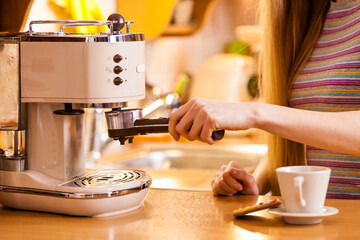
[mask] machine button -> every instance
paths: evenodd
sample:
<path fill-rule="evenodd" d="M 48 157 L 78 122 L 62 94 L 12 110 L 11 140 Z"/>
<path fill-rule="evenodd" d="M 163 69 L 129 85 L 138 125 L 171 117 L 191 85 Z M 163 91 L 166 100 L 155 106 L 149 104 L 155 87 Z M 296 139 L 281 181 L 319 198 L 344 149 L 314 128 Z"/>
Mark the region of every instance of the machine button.
<path fill-rule="evenodd" d="M 121 73 L 123 70 L 123 68 L 117 65 L 117 66 L 114 67 L 113 70 L 114 73 L 117 74 Z"/>
<path fill-rule="evenodd" d="M 119 85 L 123 83 L 123 79 L 119 78 L 121 77 L 116 77 L 116 79 L 115 77 L 113 81 L 114 83 L 114 84 L 118 86 Z"/>
<path fill-rule="evenodd" d="M 121 55 L 117 54 L 113 57 L 113 61 L 116 63 L 119 63 L 123 58 Z"/>
<path fill-rule="evenodd" d="M 145 71 L 145 64 L 141 64 L 136 67 L 136 71 L 139 73 L 144 73 Z"/>

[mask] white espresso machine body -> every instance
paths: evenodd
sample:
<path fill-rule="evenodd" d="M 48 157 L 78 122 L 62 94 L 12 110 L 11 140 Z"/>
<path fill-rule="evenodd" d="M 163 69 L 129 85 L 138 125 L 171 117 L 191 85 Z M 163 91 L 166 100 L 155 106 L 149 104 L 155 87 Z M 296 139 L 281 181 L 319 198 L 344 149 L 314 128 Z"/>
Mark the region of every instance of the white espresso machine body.
<path fill-rule="evenodd" d="M 21 98 L 22 102 L 73 103 L 95 103 L 126 102 L 145 98 L 145 64 L 144 49 L 145 45 L 144 41 L 124 42 L 55 42 L 33 41 L 21 42 Z"/>

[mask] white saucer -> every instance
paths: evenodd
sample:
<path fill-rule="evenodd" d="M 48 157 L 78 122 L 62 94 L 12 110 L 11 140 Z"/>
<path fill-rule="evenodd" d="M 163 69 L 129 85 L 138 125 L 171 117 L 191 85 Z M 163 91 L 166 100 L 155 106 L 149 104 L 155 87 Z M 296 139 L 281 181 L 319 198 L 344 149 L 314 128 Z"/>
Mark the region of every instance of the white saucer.
<path fill-rule="evenodd" d="M 283 217 L 284 221 L 290 224 L 305 224 L 307 225 L 320 223 L 322 221 L 323 217 L 333 215 L 338 213 L 339 211 L 338 209 L 331 207 L 329 207 L 325 206 L 322 213 L 318 214 L 308 213 L 294 213 L 286 212 L 284 208 L 285 207 L 281 207 L 269 209 L 269 213 L 279 216 Z"/>

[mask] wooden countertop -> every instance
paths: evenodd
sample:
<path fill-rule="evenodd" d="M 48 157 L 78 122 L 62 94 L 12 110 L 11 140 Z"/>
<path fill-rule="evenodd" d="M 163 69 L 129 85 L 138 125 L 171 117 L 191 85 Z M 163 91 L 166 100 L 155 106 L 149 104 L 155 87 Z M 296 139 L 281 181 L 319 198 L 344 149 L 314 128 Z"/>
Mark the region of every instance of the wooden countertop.
<path fill-rule="evenodd" d="M 198 191 L 212 191 L 211 183 L 215 176 L 217 170 L 210 170 L 188 169 L 176 169 L 176 168 L 165 170 L 159 170 L 148 168 L 142 169 L 150 174 L 152 178 L 152 188 L 161 189 L 172 189 Z"/>
<path fill-rule="evenodd" d="M 338 208 L 340 212 L 336 215 L 325 217 L 322 223 L 315 225 L 288 225 L 280 217 L 269 214 L 266 210 L 241 218 L 236 219 L 232 218 L 232 210 L 253 204 L 257 201 L 262 201 L 274 197 L 249 195 L 226 197 L 214 197 L 210 191 L 190 191 L 151 189 L 143 207 L 137 210 L 121 215 L 103 218 L 74 217 L 62 215 L 8 209 L 0 206 L 0 239 L 8 240 L 23 239 L 110 239 L 196 239 L 296 239 L 357 239 L 360 234 L 359 224 L 360 220 L 360 200 L 343 200 L 327 199 L 326 205 Z"/>

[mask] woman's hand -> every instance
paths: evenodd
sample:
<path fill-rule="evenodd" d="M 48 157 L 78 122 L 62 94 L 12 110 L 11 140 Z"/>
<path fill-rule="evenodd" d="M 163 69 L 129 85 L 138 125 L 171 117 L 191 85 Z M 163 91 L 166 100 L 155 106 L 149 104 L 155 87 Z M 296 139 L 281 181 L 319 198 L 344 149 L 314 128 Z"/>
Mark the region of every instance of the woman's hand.
<path fill-rule="evenodd" d="M 241 167 L 239 163 L 232 161 L 227 165 L 223 165 L 220 170 L 216 174 L 215 178 L 211 183 L 214 196 L 215 195 L 233 195 L 237 193 L 244 194 L 255 195 L 259 195 L 259 189 L 253 176 Z"/>
<path fill-rule="evenodd" d="M 171 114 L 169 124 L 169 132 L 175 140 L 179 140 L 180 135 L 191 141 L 196 140 L 202 141 L 211 144 L 217 142 L 211 138 L 212 133 L 215 129 L 236 130 L 244 130 L 253 127 L 253 121 L 254 117 L 253 110 L 254 103 L 231 103 L 211 100 L 194 98 L 179 108 L 178 110 Z"/>

